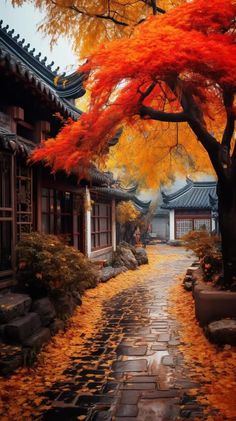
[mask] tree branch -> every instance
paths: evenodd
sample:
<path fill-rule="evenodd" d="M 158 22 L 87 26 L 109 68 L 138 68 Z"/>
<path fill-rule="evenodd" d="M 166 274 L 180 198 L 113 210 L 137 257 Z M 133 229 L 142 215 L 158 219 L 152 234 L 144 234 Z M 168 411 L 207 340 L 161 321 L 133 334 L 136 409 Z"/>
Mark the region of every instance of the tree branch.
<path fill-rule="evenodd" d="M 153 11 L 153 15 L 156 15 L 157 13 L 157 9 L 156 0 L 151 0 L 152 9 Z"/>
<path fill-rule="evenodd" d="M 122 26 L 138 25 L 141 23 L 145 21 L 145 19 L 142 19 L 136 23 L 131 21 L 130 23 L 124 21 L 116 18 L 115 15 L 117 15 L 117 11 L 114 11 L 110 10 L 110 3 L 108 9 L 108 13 L 105 14 L 101 13 L 90 13 L 85 10 L 81 9 L 74 4 L 70 5 L 72 6 L 58 4 L 56 0 L 51 0 L 51 3 L 55 5 L 56 7 L 71 10 L 74 12 L 87 17 L 90 18 L 94 18 L 108 20 L 114 23 L 115 25 Z M 153 12 L 153 16 L 157 14 L 157 12 L 162 14 L 166 13 L 166 11 L 160 7 L 159 8 L 156 4 L 156 0 L 140 0 L 144 3 L 151 7 Z"/>
<path fill-rule="evenodd" d="M 91 18 L 95 18 L 107 20 L 111 21 L 116 24 L 120 26 L 126 26 L 126 27 L 130 26 L 129 24 L 123 21 L 116 19 L 115 17 L 108 14 L 96 14 L 89 13 L 84 10 L 79 9 L 77 6 L 73 5 L 69 6 L 65 6 L 65 8 L 73 11 L 77 13 L 85 16 Z M 55 0 L 51 0 L 51 1 L 56 7 L 61 8 L 62 6 L 58 4 L 57 3 Z"/>
<path fill-rule="evenodd" d="M 169 113 L 153 109 L 153 108 L 143 105 L 141 105 L 139 112 L 141 118 L 147 118 L 160 121 L 167 122 L 185 122 L 187 121 L 187 117 L 185 113 L 184 112 L 176 113 Z"/>
<path fill-rule="evenodd" d="M 180 102 L 187 117 L 188 122 L 190 126 L 194 133 L 207 151 L 209 153 L 218 150 L 218 143 L 214 136 L 207 131 L 202 111 L 196 102 L 193 97 L 185 87 L 183 81 L 177 80 L 174 82 L 169 82 L 168 84 L 171 90 L 173 91 L 177 98 L 180 98 Z"/>
<path fill-rule="evenodd" d="M 167 13 L 166 12 L 165 10 L 157 6 L 156 1 L 154 0 L 142 0 L 143 2 L 149 6 L 151 6 L 153 10 L 153 14 L 156 15 L 157 12 L 163 14 Z"/>
<path fill-rule="evenodd" d="M 138 91 L 140 94 L 140 102 L 142 102 L 148 95 L 149 97 L 149 95 L 155 87 L 156 86 L 156 82 L 152 82 L 148 88 L 143 92 L 139 87 Z"/>
<path fill-rule="evenodd" d="M 231 92 L 224 91 L 223 94 L 223 99 L 226 112 L 227 116 L 227 120 L 221 143 L 228 148 L 229 152 L 230 150 L 231 140 L 234 132 L 235 120 L 235 116 L 233 110 L 234 94 Z"/>
<path fill-rule="evenodd" d="M 186 89 L 185 90 L 184 82 L 176 78 L 176 81 L 169 81 L 168 85 L 172 91 L 173 91 L 177 98 L 180 98 L 180 102 L 187 117 L 188 124 L 197 138 L 203 146 L 207 152 L 218 177 L 220 181 L 225 181 L 227 177 L 227 173 L 225 170 L 222 160 L 222 148 L 220 143 L 218 143 L 214 136 L 207 130 L 202 111 L 194 99 L 191 93 Z"/>

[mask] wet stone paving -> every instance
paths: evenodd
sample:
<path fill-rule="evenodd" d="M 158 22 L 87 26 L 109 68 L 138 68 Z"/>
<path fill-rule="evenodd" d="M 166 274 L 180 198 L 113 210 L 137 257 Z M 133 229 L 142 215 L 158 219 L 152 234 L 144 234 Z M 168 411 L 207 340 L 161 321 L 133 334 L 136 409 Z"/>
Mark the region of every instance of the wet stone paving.
<path fill-rule="evenodd" d="M 58 382 L 48 393 L 48 398 L 52 403 L 51 408 L 39 418 L 42 420 L 61 420 L 70 421 L 75 420 L 98 421 L 165 421 L 204 418 L 202 410 L 196 402 L 190 395 L 190 389 L 198 387 L 189 378 L 182 355 L 178 349 L 179 341 L 178 331 L 179 327 L 176 321 L 168 313 L 168 289 L 174 284 L 176 277 L 184 272 L 191 262 L 183 249 L 164 246 L 158 246 L 158 254 L 169 254 L 168 260 L 157 261 L 155 275 L 142 282 L 137 282 L 136 286 L 122 292 L 104 304 L 102 322 L 98 322 L 97 331 L 93 338 L 85 343 L 82 354 L 73 356 L 71 363 L 66 372 L 68 379 L 67 384 Z M 176 257 L 171 261 L 171 252 Z"/>

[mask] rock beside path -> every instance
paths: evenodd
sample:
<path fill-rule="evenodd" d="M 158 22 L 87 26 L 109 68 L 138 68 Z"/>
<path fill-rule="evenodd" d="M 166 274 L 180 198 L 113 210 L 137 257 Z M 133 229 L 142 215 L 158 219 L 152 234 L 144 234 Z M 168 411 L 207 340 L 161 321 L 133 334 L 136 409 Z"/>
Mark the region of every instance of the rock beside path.
<path fill-rule="evenodd" d="M 125 242 L 121 242 L 117 248 L 116 252 L 114 254 L 113 265 L 114 267 L 125 266 L 127 269 L 132 270 L 136 270 L 139 265 L 148 263 L 148 259 L 147 254 L 145 249 L 141 247 L 137 247 L 137 248 Z"/>
<path fill-rule="evenodd" d="M 103 268 L 102 268 L 100 281 L 102 282 L 106 282 L 110 279 L 115 277 L 118 275 L 123 272 L 126 272 L 128 269 L 124 266 L 116 267 L 108 266 Z"/>
<path fill-rule="evenodd" d="M 141 247 L 137 247 L 137 249 L 136 247 L 134 253 L 136 260 L 137 260 L 139 265 L 146 264 L 148 264 L 148 259 L 147 254 L 145 249 Z"/>
<path fill-rule="evenodd" d="M 128 269 L 133 270 L 137 269 L 138 265 L 138 263 L 134 255 L 130 249 L 120 246 L 117 249 L 117 251 L 115 253 L 114 265 L 115 267 L 126 266 Z"/>
<path fill-rule="evenodd" d="M 227 318 L 226 319 L 222 319 L 211 323 L 205 328 L 206 337 L 207 336 L 211 342 L 221 345 L 229 344 L 230 345 L 236 345 L 236 320 Z"/>

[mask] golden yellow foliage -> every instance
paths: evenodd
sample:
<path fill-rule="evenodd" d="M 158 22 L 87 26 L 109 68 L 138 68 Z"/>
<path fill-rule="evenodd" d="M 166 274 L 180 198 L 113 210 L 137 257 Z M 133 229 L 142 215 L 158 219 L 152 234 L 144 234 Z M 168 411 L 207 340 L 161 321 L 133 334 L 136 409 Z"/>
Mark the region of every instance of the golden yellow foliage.
<path fill-rule="evenodd" d="M 28 2 L 33 3 L 36 8 L 45 11 L 46 15 L 44 20 L 39 29 L 50 36 L 52 44 L 56 44 L 59 36 L 63 35 L 73 41 L 73 46 L 75 51 L 79 55 L 87 54 L 96 46 L 105 41 L 126 36 L 130 36 L 137 24 L 149 16 L 152 12 L 151 2 L 143 0 L 134 1 L 130 0 L 98 0 L 94 1 L 90 0 L 59 0 L 55 1 L 47 0 L 11 0 L 14 6 L 20 6 Z M 186 0 L 160 0 L 157 7 L 168 10 L 179 4 Z"/>
<path fill-rule="evenodd" d="M 140 215 L 140 212 L 135 208 L 134 204 L 130 201 L 128 202 L 121 202 L 117 205 L 116 210 L 116 214 L 117 220 L 120 224 L 124 224 L 127 222 L 131 222 L 137 220 Z"/>
<path fill-rule="evenodd" d="M 209 421 L 235 421 L 236 417 L 236 401 L 235 397 L 236 375 L 236 348 L 228 346 L 221 350 L 216 346 L 208 342 L 196 320 L 192 295 L 185 291 L 179 282 L 171 291 L 171 313 L 180 321 L 182 328 L 180 332 L 181 345 L 179 348 L 183 353 L 183 355 L 190 368 L 193 379 L 200 384 L 200 395 L 198 390 L 197 400 L 204 406 L 217 408 L 220 412 L 219 416 L 214 417 L 210 416 L 206 419 Z"/>
<path fill-rule="evenodd" d="M 163 184 L 167 184 L 173 181 L 173 176 L 185 175 L 187 174 L 193 176 L 200 172 L 213 173 L 212 166 L 206 152 L 202 146 L 185 123 L 180 124 L 153 122 L 138 121 L 135 126 L 126 126 L 118 143 L 114 147 L 110 148 L 110 152 L 107 166 L 109 170 L 118 170 L 119 177 L 122 177 L 122 173 L 128 173 L 130 180 L 134 179 L 138 181 L 140 186 L 152 188 L 156 188 Z"/>

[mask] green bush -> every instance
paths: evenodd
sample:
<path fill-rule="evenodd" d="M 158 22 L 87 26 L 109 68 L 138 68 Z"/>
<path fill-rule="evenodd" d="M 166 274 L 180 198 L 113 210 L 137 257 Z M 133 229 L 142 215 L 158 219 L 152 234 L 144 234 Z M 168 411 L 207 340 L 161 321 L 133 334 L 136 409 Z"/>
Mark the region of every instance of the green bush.
<path fill-rule="evenodd" d="M 57 236 L 34 232 L 26 235 L 17 245 L 17 276 L 20 288 L 31 295 L 34 298 L 41 297 L 47 295 L 54 295 L 59 291 L 77 291 L 81 294 L 86 289 L 96 286 L 99 278 L 99 272 L 96 265 L 90 261 L 80 252 L 74 248 L 64 244 Z"/>

